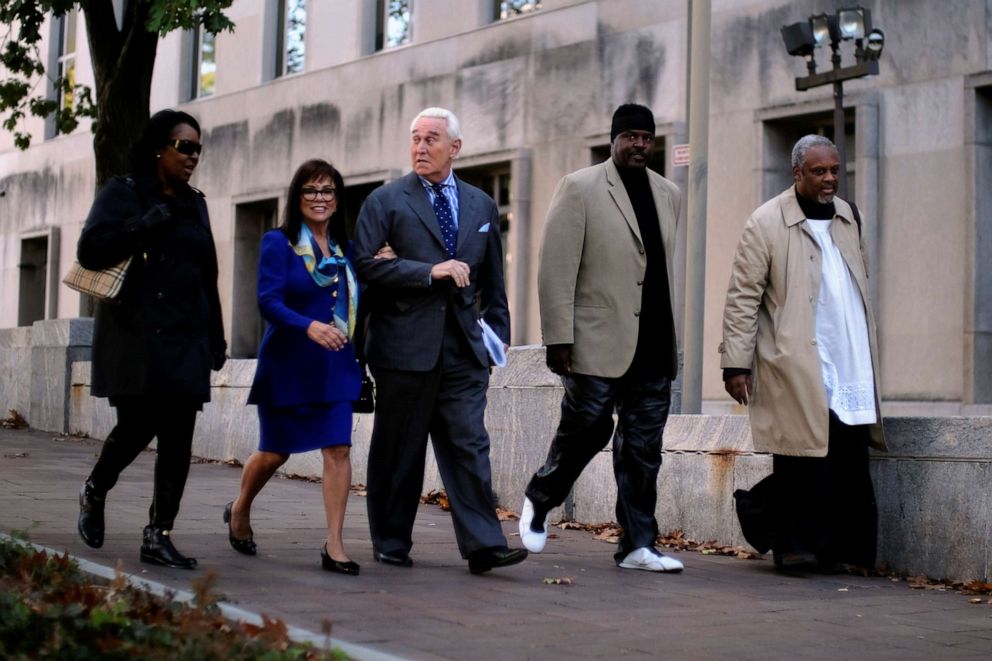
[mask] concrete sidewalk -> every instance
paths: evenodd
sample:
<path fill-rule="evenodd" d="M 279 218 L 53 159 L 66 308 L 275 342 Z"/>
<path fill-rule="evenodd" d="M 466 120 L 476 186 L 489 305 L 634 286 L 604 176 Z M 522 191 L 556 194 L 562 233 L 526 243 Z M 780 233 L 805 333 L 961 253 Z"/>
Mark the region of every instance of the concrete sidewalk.
<path fill-rule="evenodd" d="M 237 494 L 241 468 L 212 464 L 193 465 L 175 533 L 176 546 L 199 559 L 200 569 L 193 572 L 152 567 L 138 562 L 141 530 L 146 521 L 154 454 L 142 453 L 108 497 L 106 544 L 97 551 L 84 546 L 75 532 L 78 490 L 101 446 L 92 440 L 65 439 L 34 431 L 0 430 L 0 531 L 27 531 L 31 540 L 110 567 L 121 561 L 124 570 L 181 590 L 211 569 L 218 575 L 217 591 L 233 604 L 318 633 L 329 620 L 334 638 L 410 659 L 542 659 L 587 658 L 792 659 L 799 658 L 904 659 L 989 658 L 992 654 L 992 607 L 957 593 L 910 589 L 905 582 L 848 576 L 782 576 L 765 560 L 750 561 L 691 553 L 680 554 L 687 571 L 675 576 L 616 569 L 611 556 L 615 547 L 579 531 L 559 531 L 544 552 L 517 566 L 472 577 L 456 549 L 449 515 L 434 506 L 422 506 L 415 526 L 412 570 L 388 567 L 372 562 L 364 498 L 352 495 L 345 527 L 346 548 L 363 569 L 359 578 L 321 572 L 318 558 L 325 523 L 318 483 L 275 478 L 257 499 L 252 522 L 260 553 L 255 558 L 236 554 L 227 543 L 221 508 Z M 515 521 L 504 526 L 512 547 L 519 545 Z M 567 577 L 572 584 L 548 585 L 544 580 Z"/>

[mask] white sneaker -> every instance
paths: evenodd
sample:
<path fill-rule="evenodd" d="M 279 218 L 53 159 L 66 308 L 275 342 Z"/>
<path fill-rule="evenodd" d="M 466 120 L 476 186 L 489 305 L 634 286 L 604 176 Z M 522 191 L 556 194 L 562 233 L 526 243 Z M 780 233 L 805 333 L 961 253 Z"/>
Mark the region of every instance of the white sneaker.
<path fill-rule="evenodd" d="M 684 568 L 683 563 L 677 559 L 664 555 L 652 547 L 641 547 L 631 552 L 620 562 L 618 566 L 625 569 L 635 569 L 658 572 L 681 572 Z"/>
<path fill-rule="evenodd" d="M 532 530 L 531 525 L 535 513 L 533 503 L 529 498 L 525 497 L 519 522 L 519 532 L 522 543 L 527 550 L 533 553 L 540 553 L 545 546 L 547 539 L 547 514 L 543 523 L 543 531 L 539 532 Z"/>

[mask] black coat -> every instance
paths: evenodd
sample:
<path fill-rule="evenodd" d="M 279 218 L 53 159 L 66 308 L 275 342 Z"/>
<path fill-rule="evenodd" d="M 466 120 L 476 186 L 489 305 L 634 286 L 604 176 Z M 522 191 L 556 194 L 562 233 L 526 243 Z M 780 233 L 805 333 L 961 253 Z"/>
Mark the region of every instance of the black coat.
<path fill-rule="evenodd" d="M 217 258 L 205 202 L 200 192 L 186 186 L 174 198 L 164 195 L 156 179 L 115 177 L 97 195 L 80 237 L 76 253 L 82 267 L 99 270 L 133 257 L 118 301 L 97 303 L 93 344 L 92 395 L 116 398 L 159 394 L 209 402 L 209 372 L 222 366 L 226 349 L 217 284 Z"/>

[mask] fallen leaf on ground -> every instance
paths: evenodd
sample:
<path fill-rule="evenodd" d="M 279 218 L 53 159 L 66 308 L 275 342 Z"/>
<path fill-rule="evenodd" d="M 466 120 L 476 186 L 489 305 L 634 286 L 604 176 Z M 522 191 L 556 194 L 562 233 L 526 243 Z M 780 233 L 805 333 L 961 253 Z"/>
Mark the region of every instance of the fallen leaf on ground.
<path fill-rule="evenodd" d="M 80 442 L 89 439 L 88 434 L 78 433 L 73 433 L 60 435 L 53 437 L 51 441 L 58 442 Z"/>
<path fill-rule="evenodd" d="M 574 578 L 566 576 L 564 577 L 545 577 L 542 582 L 547 585 L 572 585 L 574 582 Z"/>
<path fill-rule="evenodd" d="M 603 529 L 592 537 L 594 540 L 603 541 L 613 544 L 617 544 L 622 533 L 622 528 L 610 526 Z"/>
<path fill-rule="evenodd" d="M 9 409 L 9 417 L 4 419 L 0 420 L 0 427 L 11 429 L 24 429 L 29 426 L 25 418 L 15 409 Z"/>
<path fill-rule="evenodd" d="M 497 517 L 499 521 L 509 521 L 518 520 L 519 518 L 518 514 L 513 511 L 503 507 L 497 506 L 496 511 Z"/>
<path fill-rule="evenodd" d="M 944 583 L 933 580 L 924 575 L 917 576 L 909 577 L 906 580 L 910 588 L 915 589 L 933 590 L 940 591 L 945 591 L 948 586 Z"/>
<path fill-rule="evenodd" d="M 432 504 L 437 505 L 444 511 L 451 511 L 450 502 L 445 491 L 443 490 L 431 490 L 426 496 L 422 496 L 421 502 L 425 504 Z"/>
<path fill-rule="evenodd" d="M 985 595 L 992 594 L 992 583 L 989 583 L 977 580 L 973 580 L 964 584 L 961 591 L 966 594 L 976 594 L 980 595 L 987 594 Z"/>
<path fill-rule="evenodd" d="M 564 520 L 555 525 L 561 529 L 566 530 L 572 529 L 579 530 L 590 530 L 591 526 L 587 524 L 582 524 L 578 522 L 569 520 Z"/>

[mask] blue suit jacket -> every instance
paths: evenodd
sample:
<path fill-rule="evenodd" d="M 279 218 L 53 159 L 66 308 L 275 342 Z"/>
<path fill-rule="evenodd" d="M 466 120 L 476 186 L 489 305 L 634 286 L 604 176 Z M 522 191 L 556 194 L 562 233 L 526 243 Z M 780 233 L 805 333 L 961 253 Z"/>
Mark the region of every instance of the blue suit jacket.
<path fill-rule="evenodd" d="M 367 291 L 370 314 L 366 345 L 366 359 L 370 365 L 387 369 L 425 371 L 432 369 L 439 360 L 449 306 L 479 365 L 488 368 L 489 360 L 477 320 L 482 317 L 506 344 L 510 342 L 509 315 L 505 291 L 498 211 L 494 201 L 479 189 L 456 179 L 459 197 L 458 237 L 455 258 L 470 266 L 470 284 L 460 290 L 449 280 L 430 282 L 431 266 L 447 260 L 439 226 L 428 195 L 416 174 L 411 172 L 400 179 L 376 189 L 366 200 L 361 209 L 356 228 L 354 264 L 359 275 L 369 286 Z M 395 250 L 397 260 L 375 260 L 374 254 L 387 242 Z"/>
<path fill-rule="evenodd" d="M 263 236 L 259 261 L 257 298 L 260 311 L 268 323 L 260 346 L 255 377 L 247 403 L 282 407 L 304 404 L 356 400 L 359 394 L 362 372 L 351 344 L 336 352 L 325 349 L 308 338 L 305 331 L 313 320 L 332 324 L 332 289 L 319 287 L 305 268 L 303 261 L 293 250 L 286 235 L 280 230 L 271 230 Z"/>

